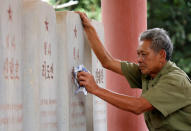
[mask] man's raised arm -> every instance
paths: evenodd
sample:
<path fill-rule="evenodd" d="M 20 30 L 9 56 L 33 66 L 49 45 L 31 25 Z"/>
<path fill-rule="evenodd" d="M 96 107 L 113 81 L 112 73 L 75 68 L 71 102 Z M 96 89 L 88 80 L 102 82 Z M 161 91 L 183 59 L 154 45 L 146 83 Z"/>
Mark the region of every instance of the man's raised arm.
<path fill-rule="evenodd" d="M 122 74 L 121 66 L 120 61 L 121 60 L 114 59 L 104 47 L 99 38 L 97 34 L 95 29 L 94 28 L 91 24 L 90 20 L 88 18 L 85 13 L 79 12 L 75 12 L 79 14 L 82 21 L 83 26 L 85 31 L 91 47 L 104 68 L 108 69 L 117 73 Z"/>

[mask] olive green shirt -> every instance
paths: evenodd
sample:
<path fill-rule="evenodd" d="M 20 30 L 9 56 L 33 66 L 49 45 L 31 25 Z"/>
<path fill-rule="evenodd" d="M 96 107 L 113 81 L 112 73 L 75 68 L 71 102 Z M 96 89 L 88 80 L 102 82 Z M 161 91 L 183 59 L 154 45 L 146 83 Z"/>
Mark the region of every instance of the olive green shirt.
<path fill-rule="evenodd" d="M 186 73 L 179 68 L 173 63 L 169 60 L 166 64 L 162 69 L 155 77 L 156 78 L 152 79 L 147 75 L 143 75 L 139 69 L 137 64 L 127 62 L 123 61 L 121 64 L 122 71 L 129 83 L 132 88 L 141 88 L 142 90 L 142 97 L 149 101 L 150 105 L 151 103 L 155 109 L 144 113 L 146 123 L 150 131 L 191 131 L 191 81 L 186 74 Z"/>

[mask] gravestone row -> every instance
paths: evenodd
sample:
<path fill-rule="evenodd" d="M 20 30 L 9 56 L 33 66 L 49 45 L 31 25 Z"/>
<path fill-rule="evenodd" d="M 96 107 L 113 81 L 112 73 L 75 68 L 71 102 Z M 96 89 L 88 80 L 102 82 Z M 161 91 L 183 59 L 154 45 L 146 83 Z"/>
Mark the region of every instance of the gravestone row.
<path fill-rule="evenodd" d="M 87 38 L 85 36 L 79 15 L 72 12 L 55 12 L 51 6 L 38 0 L 0 0 L 1 3 L 0 8 L 0 61 L 0 97 L 0 131 L 87 131 L 107 131 L 106 108 L 106 104 L 100 99 L 90 94 L 85 96 L 81 93 L 75 94 L 76 89 L 72 73 L 73 68 L 81 64 L 83 64 L 94 76 L 96 81 L 100 87 L 105 88 L 105 72 L 98 60 L 89 47 Z M 102 24 L 92 20 L 92 24 L 95 28 L 102 42 L 104 43 L 104 37 Z"/>

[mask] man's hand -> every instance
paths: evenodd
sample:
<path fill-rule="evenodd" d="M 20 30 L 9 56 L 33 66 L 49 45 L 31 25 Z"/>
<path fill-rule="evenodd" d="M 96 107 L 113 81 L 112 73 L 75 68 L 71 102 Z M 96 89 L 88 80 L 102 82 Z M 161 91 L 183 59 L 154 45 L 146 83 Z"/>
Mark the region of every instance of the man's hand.
<path fill-rule="evenodd" d="M 91 21 L 87 16 L 85 13 L 78 11 L 75 12 L 78 14 L 79 14 L 82 21 L 83 26 L 85 30 L 90 27 L 92 27 L 91 22 Z"/>
<path fill-rule="evenodd" d="M 80 86 L 84 86 L 88 92 L 93 94 L 98 88 L 99 88 L 94 79 L 94 78 L 90 73 L 86 72 L 79 72 L 77 75 Z"/>

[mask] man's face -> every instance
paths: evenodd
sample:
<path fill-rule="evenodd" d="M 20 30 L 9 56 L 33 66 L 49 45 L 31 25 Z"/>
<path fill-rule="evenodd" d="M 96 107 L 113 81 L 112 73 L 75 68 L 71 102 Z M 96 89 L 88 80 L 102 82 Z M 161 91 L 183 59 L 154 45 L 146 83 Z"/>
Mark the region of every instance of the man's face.
<path fill-rule="evenodd" d="M 154 50 L 150 48 L 151 42 L 152 41 L 146 40 L 142 41 L 141 40 L 137 49 L 137 54 L 138 56 L 137 61 L 138 59 L 139 68 L 143 74 L 147 74 L 153 76 L 155 76 L 161 69 L 162 68 L 161 61 L 164 60 L 164 56 L 162 56 L 160 52 L 158 53 L 154 52 Z"/>

